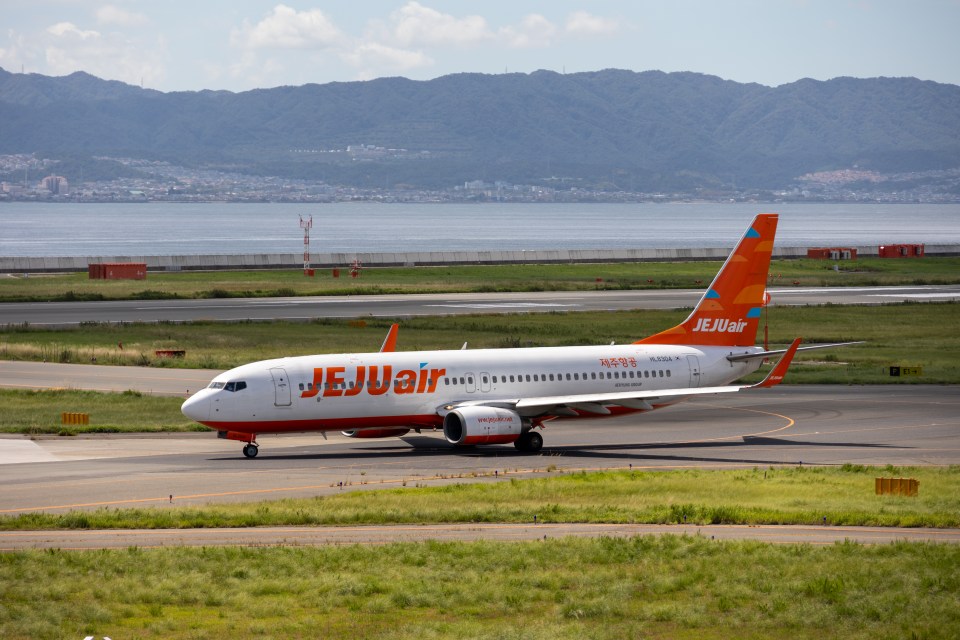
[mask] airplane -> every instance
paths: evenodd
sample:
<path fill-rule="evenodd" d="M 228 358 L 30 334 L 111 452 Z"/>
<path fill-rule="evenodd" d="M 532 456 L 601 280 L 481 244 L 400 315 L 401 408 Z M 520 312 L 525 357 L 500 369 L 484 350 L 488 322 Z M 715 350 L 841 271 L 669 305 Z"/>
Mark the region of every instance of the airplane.
<path fill-rule="evenodd" d="M 410 431 L 441 430 L 446 440 L 454 446 L 513 444 L 520 452 L 536 453 L 543 447 L 542 429 L 553 419 L 609 416 L 650 411 L 699 395 L 729 393 L 779 385 L 797 351 L 842 346 L 846 343 L 800 347 L 799 337 L 786 349 L 770 351 L 755 345 L 779 215 L 757 214 L 689 316 L 681 324 L 629 344 L 613 345 L 466 350 L 396 352 L 397 325 L 392 326 L 379 352 L 285 357 L 246 364 L 222 373 L 182 404 L 182 414 L 218 432 L 220 437 L 243 442 L 243 454 L 250 459 L 258 455 L 258 434 L 339 431 L 352 438 L 400 437 Z M 782 356 L 763 380 L 753 385 L 730 385 L 736 380 L 758 369 L 763 361 L 777 355 Z"/>

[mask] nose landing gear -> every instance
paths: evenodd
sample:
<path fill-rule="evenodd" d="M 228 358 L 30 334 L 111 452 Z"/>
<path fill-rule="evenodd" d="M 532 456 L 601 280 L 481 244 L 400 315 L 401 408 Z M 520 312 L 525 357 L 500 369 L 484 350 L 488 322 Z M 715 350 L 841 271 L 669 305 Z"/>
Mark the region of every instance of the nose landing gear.
<path fill-rule="evenodd" d="M 258 450 L 258 446 L 255 440 L 257 435 L 254 433 L 227 431 L 218 431 L 218 438 L 241 441 L 245 443 L 242 450 L 244 455 L 248 458 L 253 458 L 257 456 Z"/>

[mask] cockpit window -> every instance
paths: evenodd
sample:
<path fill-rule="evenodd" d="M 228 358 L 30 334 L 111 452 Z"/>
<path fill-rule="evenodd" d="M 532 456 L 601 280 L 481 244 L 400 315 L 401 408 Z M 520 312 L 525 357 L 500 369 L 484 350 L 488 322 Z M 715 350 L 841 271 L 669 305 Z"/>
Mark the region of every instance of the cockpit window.
<path fill-rule="evenodd" d="M 234 392 L 243 390 L 247 388 L 247 383 L 244 381 L 230 381 L 228 382 L 213 382 L 207 387 L 213 389 L 223 389 L 230 392 Z"/>

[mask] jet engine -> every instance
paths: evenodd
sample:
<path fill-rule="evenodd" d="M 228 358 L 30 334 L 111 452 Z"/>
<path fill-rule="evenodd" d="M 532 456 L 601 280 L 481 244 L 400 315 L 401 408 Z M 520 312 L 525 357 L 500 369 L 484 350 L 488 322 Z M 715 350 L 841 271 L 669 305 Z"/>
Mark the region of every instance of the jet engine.
<path fill-rule="evenodd" d="M 350 438 L 379 438 L 396 437 L 404 435 L 411 430 L 407 428 L 369 428 L 367 429 L 357 429 L 342 431 L 343 435 Z"/>
<path fill-rule="evenodd" d="M 468 406 L 453 410 L 444 416 L 443 431 L 447 441 L 455 445 L 504 444 L 515 442 L 521 436 L 523 429 L 523 421 L 519 414 L 512 410 L 486 406 Z"/>

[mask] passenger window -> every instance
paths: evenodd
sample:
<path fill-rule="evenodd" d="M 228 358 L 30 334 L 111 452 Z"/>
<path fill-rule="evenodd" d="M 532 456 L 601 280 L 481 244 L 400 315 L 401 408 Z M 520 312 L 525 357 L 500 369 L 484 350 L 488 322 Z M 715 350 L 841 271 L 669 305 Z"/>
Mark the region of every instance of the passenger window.
<path fill-rule="evenodd" d="M 671 376 L 671 372 L 670 370 L 666 370 L 666 377 L 670 377 Z"/>

